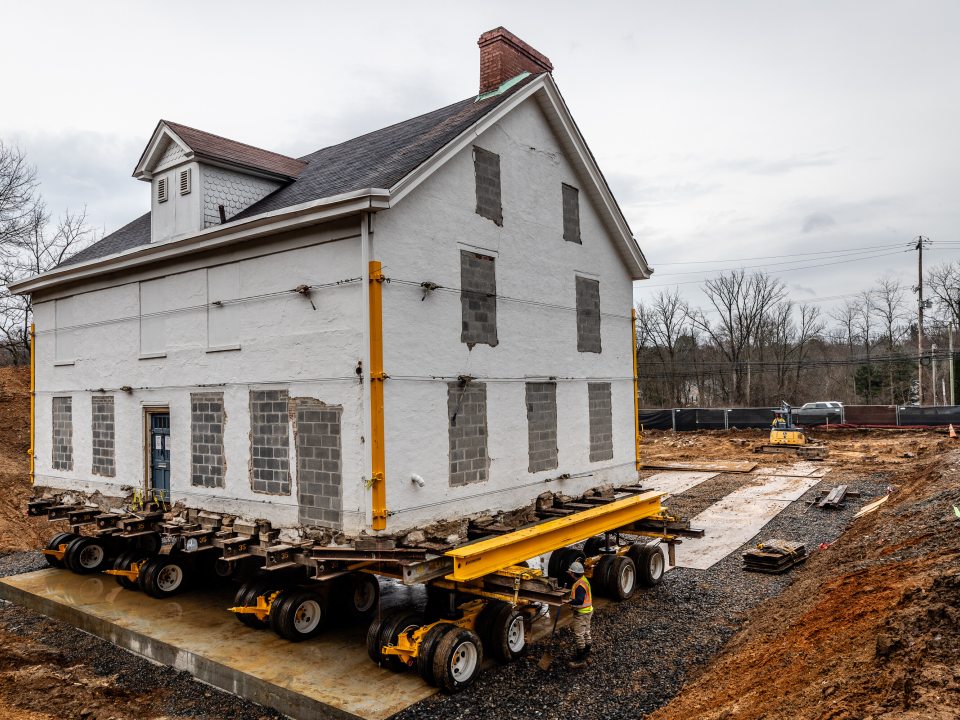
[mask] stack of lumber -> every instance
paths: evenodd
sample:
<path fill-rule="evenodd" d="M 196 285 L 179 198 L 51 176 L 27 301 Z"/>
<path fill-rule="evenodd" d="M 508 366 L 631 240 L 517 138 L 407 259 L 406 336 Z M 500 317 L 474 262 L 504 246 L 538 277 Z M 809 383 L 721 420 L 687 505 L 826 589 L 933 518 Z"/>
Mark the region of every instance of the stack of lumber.
<path fill-rule="evenodd" d="M 805 561 L 807 557 L 805 547 L 802 543 L 778 539 L 771 539 L 743 553 L 743 569 L 749 571 L 777 574 L 785 572 L 794 566 Z"/>

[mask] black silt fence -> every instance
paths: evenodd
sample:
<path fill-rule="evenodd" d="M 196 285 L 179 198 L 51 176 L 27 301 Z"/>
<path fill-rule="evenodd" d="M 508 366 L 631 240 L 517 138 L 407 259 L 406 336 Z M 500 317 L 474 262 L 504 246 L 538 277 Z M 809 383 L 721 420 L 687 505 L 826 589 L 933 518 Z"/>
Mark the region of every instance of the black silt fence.
<path fill-rule="evenodd" d="M 640 424 L 646 429 L 686 431 L 744 428 L 770 428 L 778 408 L 680 408 L 666 409 L 648 408 L 639 410 Z M 944 426 L 951 424 L 957 425 L 960 431 L 960 406 L 939 406 L 935 407 L 850 405 L 844 407 L 843 423 L 848 425 L 909 426 L 917 425 Z M 837 416 L 819 416 L 807 414 L 796 420 L 799 425 L 839 424 Z"/>

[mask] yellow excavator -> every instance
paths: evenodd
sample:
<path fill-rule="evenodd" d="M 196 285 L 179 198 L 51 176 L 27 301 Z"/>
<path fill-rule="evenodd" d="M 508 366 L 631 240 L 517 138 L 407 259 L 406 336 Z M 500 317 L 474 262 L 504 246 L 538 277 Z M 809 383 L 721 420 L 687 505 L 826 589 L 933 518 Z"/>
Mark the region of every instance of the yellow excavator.
<path fill-rule="evenodd" d="M 783 401 L 773 420 L 768 444 L 760 445 L 753 448 L 755 453 L 795 453 L 798 457 L 814 460 L 821 460 L 826 458 L 829 452 L 826 446 L 822 444 L 815 444 L 801 429 L 794 425 L 792 409 L 790 405 Z"/>

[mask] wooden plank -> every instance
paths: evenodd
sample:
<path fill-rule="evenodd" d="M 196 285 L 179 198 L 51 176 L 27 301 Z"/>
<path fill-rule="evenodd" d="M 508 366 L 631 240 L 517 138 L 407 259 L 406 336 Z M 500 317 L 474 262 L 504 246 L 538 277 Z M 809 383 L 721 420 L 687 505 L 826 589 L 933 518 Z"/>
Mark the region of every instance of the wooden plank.
<path fill-rule="evenodd" d="M 847 492 L 847 485 L 838 485 L 829 492 L 826 496 L 821 498 L 817 503 L 818 507 L 823 508 L 829 507 L 833 508 L 837 508 L 844 503 Z"/>
<path fill-rule="evenodd" d="M 889 494 L 865 506 L 853 516 L 855 519 L 871 513 L 878 509 L 883 504 L 889 499 Z"/>
<path fill-rule="evenodd" d="M 743 473 L 751 472 L 759 464 L 753 461 L 691 461 L 687 462 L 677 461 L 648 461 L 643 464 L 642 468 L 649 469 L 688 470 L 710 472 Z"/>

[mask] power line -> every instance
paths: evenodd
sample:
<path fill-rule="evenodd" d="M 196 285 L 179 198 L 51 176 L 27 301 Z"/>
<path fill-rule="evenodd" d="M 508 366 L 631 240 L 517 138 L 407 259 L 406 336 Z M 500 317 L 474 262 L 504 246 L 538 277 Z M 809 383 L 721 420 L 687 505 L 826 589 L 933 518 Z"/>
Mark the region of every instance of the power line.
<path fill-rule="evenodd" d="M 782 254 L 778 255 L 748 257 L 744 258 L 732 258 L 709 260 L 663 262 L 653 263 L 658 266 L 667 265 L 710 264 L 715 264 L 729 262 L 736 262 L 806 256 L 815 255 L 826 255 L 838 253 L 849 253 L 864 250 L 873 250 L 884 249 L 894 247 L 906 247 L 908 243 L 901 242 L 893 244 L 866 246 L 828 251 L 817 251 L 805 253 Z"/>

